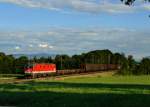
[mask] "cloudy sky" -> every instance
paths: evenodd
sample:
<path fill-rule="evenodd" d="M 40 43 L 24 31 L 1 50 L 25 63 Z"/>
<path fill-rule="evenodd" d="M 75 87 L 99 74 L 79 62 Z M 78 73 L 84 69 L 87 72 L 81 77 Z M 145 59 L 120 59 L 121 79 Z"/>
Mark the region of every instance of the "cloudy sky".
<path fill-rule="evenodd" d="M 10 54 L 23 53 L 27 54 L 34 53 L 46 53 L 59 54 L 66 53 L 71 55 L 89 51 L 97 49 L 109 49 L 115 52 L 123 52 L 127 54 L 133 54 L 136 58 L 140 58 L 144 56 L 150 56 L 150 18 L 148 17 L 150 14 L 150 3 L 145 3 L 139 0 L 132 6 L 126 6 L 122 4 L 119 0 L 0 0 L 0 51 Z"/>

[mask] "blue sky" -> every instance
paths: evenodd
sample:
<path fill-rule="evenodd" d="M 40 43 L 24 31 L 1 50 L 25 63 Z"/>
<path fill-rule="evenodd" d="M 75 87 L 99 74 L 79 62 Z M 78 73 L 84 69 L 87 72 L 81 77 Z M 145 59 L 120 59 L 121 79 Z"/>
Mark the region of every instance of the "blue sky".
<path fill-rule="evenodd" d="M 7 54 L 22 53 L 53 53 L 57 54 L 64 53 L 73 54 L 85 52 L 96 49 L 105 49 L 107 48 L 115 52 L 123 52 L 127 54 L 134 54 L 135 58 L 140 58 L 144 56 L 150 56 L 150 51 L 149 47 L 150 43 L 150 30 L 149 32 L 150 24 L 150 18 L 148 17 L 150 13 L 150 3 L 145 4 L 140 2 L 136 2 L 134 6 L 129 7 L 124 5 L 118 0 L 69 0 L 6 0 L 0 0 L 0 47 L 0 51 L 6 52 Z"/>

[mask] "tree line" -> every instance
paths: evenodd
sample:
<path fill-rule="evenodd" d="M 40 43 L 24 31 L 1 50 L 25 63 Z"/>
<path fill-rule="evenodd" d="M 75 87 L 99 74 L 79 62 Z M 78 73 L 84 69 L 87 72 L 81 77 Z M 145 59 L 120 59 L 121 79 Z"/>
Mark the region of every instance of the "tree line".
<path fill-rule="evenodd" d="M 98 50 L 92 51 L 78 55 L 68 56 L 70 55 L 56 55 L 55 58 L 50 57 L 44 58 L 46 57 L 41 57 L 39 58 L 35 57 L 31 59 L 30 59 L 26 56 L 22 56 L 18 58 L 16 58 L 12 55 L 7 55 L 4 53 L 0 53 L 0 74 L 20 74 L 24 73 L 24 69 L 28 67 L 30 64 L 37 63 L 52 63 L 56 64 L 58 70 L 69 69 L 80 69 L 81 64 L 115 64 L 120 65 L 120 68 L 119 73 L 122 74 L 137 74 L 135 75 L 144 74 L 150 74 L 150 58 L 144 58 L 139 62 L 135 61 L 135 60 L 132 55 L 126 56 L 122 53 L 113 53 L 109 50 L 105 49 L 107 50 Z"/>

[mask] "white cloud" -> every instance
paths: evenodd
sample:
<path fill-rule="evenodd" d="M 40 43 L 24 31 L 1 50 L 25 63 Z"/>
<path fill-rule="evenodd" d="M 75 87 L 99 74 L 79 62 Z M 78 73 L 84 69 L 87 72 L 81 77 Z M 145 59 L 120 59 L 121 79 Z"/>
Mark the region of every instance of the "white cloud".
<path fill-rule="evenodd" d="M 15 50 L 20 50 L 21 49 L 18 45 L 17 47 L 16 45 Z"/>
<path fill-rule="evenodd" d="M 102 3 L 100 2 L 96 2 L 92 0 L 0 0 L 0 2 L 11 3 L 22 6 L 33 8 L 43 8 L 51 10 L 60 11 L 64 11 L 71 10 L 80 12 L 97 13 L 103 12 L 114 13 L 126 13 L 134 11 L 134 9 L 133 8 L 120 3 L 114 3 L 106 2 Z"/>
<path fill-rule="evenodd" d="M 96 32 L 81 32 L 80 35 L 85 36 L 95 36 L 100 35 Z"/>
<path fill-rule="evenodd" d="M 150 4 L 145 4 L 140 7 L 146 10 L 149 10 L 150 12 Z"/>
<path fill-rule="evenodd" d="M 50 50 L 51 49 L 55 48 L 53 46 L 49 46 Z"/>
<path fill-rule="evenodd" d="M 42 48 L 48 48 L 48 44 L 39 44 L 39 47 Z"/>
<path fill-rule="evenodd" d="M 31 48 L 35 47 L 31 44 L 28 46 Z"/>
<path fill-rule="evenodd" d="M 37 45 L 41 48 L 49 49 L 47 48 L 51 49 L 55 48 L 47 43 L 44 43 Z"/>
<path fill-rule="evenodd" d="M 59 54 L 64 53 L 68 54 L 72 54 L 86 52 L 91 50 L 100 49 L 110 49 L 116 52 L 122 52 L 129 53 L 135 55 L 142 56 L 146 55 L 148 56 L 150 52 L 149 45 L 150 47 L 150 42 L 149 34 L 150 36 L 150 31 L 146 30 L 142 31 L 142 30 L 129 29 L 121 28 L 103 28 L 99 27 L 81 28 L 63 28 L 59 27 L 61 28 L 52 28 L 42 31 L 31 31 L 33 32 L 27 31 L 18 31 L 10 32 L 0 31 L 0 51 L 1 51 L 12 54 L 13 53 L 38 53 L 42 52 L 49 53 L 49 52 Z M 49 33 L 49 32 L 53 32 L 54 33 Z"/>
<path fill-rule="evenodd" d="M 126 43 L 122 44 L 118 44 L 118 48 L 124 48 L 128 47 L 128 44 L 124 44 Z"/>

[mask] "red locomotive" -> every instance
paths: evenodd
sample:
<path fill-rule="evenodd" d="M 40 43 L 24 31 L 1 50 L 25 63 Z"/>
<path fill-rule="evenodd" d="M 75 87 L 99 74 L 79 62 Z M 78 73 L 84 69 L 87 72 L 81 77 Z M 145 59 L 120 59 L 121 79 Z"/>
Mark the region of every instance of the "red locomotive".
<path fill-rule="evenodd" d="M 37 77 L 44 76 L 48 76 L 52 74 L 55 74 L 56 72 L 56 65 L 54 64 L 46 64 L 42 63 L 44 64 L 34 64 L 27 67 L 29 68 L 25 69 L 25 75 L 28 77 L 36 78 Z"/>

